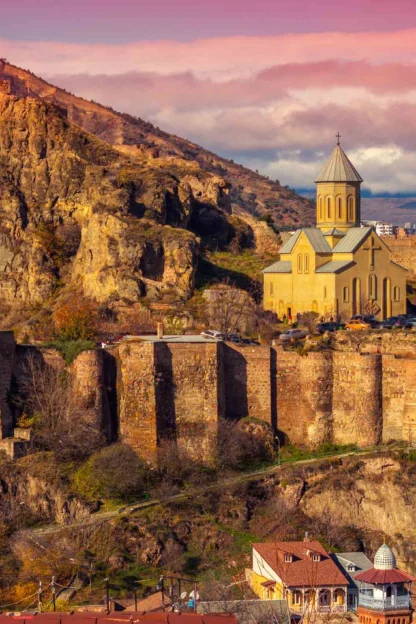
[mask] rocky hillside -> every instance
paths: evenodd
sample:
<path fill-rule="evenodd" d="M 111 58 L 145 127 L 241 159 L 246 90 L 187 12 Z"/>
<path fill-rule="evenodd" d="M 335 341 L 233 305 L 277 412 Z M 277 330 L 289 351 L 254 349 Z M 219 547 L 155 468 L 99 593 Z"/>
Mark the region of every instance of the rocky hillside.
<path fill-rule="evenodd" d="M 0 80 L 8 80 L 11 85 L 11 92 L 22 97 L 30 95 L 67 109 L 69 121 L 78 125 L 121 150 L 129 152 L 133 155 L 146 154 L 152 157 L 177 157 L 190 161 L 196 161 L 203 170 L 222 177 L 231 185 L 231 200 L 233 211 L 238 212 L 242 211 L 257 216 L 269 213 L 273 215 L 277 226 L 297 224 L 310 225 L 314 223 L 314 210 L 312 202 L 280 184 L 206 150 L 199 146 L 179 137 L 169 134 L 138 118 L 116 112 L 93 102 L 86 101 L 52 85 L 26 71 L 0 60 Z"/>
<path fill-rule="evenodd" d="M 208 237 L 215 232 L 218 244 L 228 245 L 241 227 L 245 232 L 250 228 L 231 214 L 228 184 L 221 178 L 203 171 L 197 164 L 181 160 L 133 158 L 116 150 L 107 143 L 68 121 L 66 110 L 36 98 L 11 96 L 3 93 L 0 97 L 0 295 L 3 304 L 42 304 L 64 284 L 81 286 L 85 295 L 104 302 L 114 298 L 132 302 L 143 296 L 156 295 L 165 289 L 174 289 L 179 296 L 188 297 L 192 289 L 201 232 Z"/>

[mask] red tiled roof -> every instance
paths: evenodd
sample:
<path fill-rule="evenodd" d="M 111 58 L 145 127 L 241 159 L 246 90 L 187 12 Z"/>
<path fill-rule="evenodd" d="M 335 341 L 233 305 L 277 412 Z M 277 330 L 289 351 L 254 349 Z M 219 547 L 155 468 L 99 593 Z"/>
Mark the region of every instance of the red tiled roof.
<path fill-rule="evenodd" d="M 316 541 L 255 543 L 251 546 L 275 572 L 282 580 L 287 587 L 339 586 L 348 586 L 348 580 L 340 570 L 320 543 Z M 309 553 L 321 554 L 321 561 L 315 563 Z M 285 562 L 283 556 L 289 552 L 294 556 L 292 562 Z"/>
<path fill-rule="evenodd" d="M 398 569 L 382 570 L 372 568 L 356 575 L 353 579 L 372 584 L 379 584 L 394 583 L 411 582 L 416 581 L 416 577 Z"/>
<path fill-rule="evenodd" d="M 186 613 L 181 614 L 169 613 L 142 613 L 138 612 L 132 613 L 120 612 L 103 613 L 91 612 L 73 613 L 23 613 L 20 615 L 0 615 L 0 624 L 11 624 L 14 622 L 21 624 L 69 624 L 238 624 L 237 617 L 233 614 L 228 613 L 210 614 Z"/>

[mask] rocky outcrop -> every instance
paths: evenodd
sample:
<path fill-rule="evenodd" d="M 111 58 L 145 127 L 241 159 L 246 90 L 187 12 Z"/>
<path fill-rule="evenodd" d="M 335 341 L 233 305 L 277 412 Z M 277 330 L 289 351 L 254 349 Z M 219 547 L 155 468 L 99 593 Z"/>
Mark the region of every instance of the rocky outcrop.
<path fill-rule="evenodd" d="M 192 291 L 199 246 L 197 235 L 208 219 L 214 220 L 219 233 L 223 230 L 226 240 L 230 226 L 226 220 L 231 210 L 228 183 L 219 177 L 204 173 L 196 163 L 190 164 L 180 159 L 141 161 L 121 153 L 68 121 L 66 110 L 31 97 L 21 98 L 2 93 L 0 97 L 0 281 L 0 297 L 3 303 L 15 305 L 44 303 L 64 282 L 82 287 L 85 294 L 103 303 L 110 298 L 133 302 L 144 296 L 157 296 L 165 289 L 174 289 L 180 297 L 189 297 Z"/>

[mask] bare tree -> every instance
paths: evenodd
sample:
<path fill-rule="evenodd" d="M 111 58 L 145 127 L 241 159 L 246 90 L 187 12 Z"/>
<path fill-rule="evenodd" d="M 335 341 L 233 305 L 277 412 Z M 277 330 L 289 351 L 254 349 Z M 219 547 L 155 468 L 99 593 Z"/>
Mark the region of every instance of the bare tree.
<path fill-rule="evenodd" d="M 97 423 L 97 416 L 94 410 L 85 405 L 74 390 L 71 377 L 65 370 L 60 370 L 44 363 L 41 359 L 31 354 L 24 366 L 23 377 L 23 396 L 21 401 L 24 412 L 33 422 L 33 443 L 35 447 L 56 452 L 58 458 L 84 458 L 104 443 L 104 437 Z"/>
<path fill-rule="evenodd" d="M 244 332 L 251 328 L 255 319 L 255 303 L 251 295 L 247 292 L 235 287 L 234 283 L 229 280 L 225 280 L 210 291 L 210 298 L 206 305 L 206 311 L 209 324 L 217 329 L 225 335 L 237 332 Z"/>

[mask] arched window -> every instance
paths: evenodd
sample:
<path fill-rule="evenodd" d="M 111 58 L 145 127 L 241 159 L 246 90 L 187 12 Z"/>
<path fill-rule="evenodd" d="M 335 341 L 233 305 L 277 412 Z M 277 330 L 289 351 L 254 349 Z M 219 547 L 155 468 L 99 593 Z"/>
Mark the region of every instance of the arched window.
<path fill-rule="evenodd" d="M 319 199 L 319 218 L 322 222 L 324 218 L 323 211 L 323 198 L 320 194 Z"/>
<path fill-rule="evenodd" d="M 327 290 L 326 286 L 324 286 L 323 291 L 323 299 L 326 300 L 327 296 Z"/>
<path fill-rule="evenodd" d="M 269 287 L 269 293 L 270 297 L 273 297 L 274 295 L 274 287 L 273 282 L 270 282 Z"/>
<path fill-rule="evenodd" d="M 343 289 L 343 301 L 344 303 L 348 303 L 349 301 L 349 289 L 346 285 Z"/>
<path fill-rule="evenodd" d="M 337 199 L 337 215 L 339 220 L 343 219 L 342 218 L 342 199 L 340 195 Z"/>
<path fill-rule="evenodd" d="M 298 253 L 297 260 L 298 273 L 302 273 L 302 255 Z"/>
<path fill-rule="evenodd" d="M 376 300 L 377 298 L 377 277 L 373 274 L 369 276 L 368 281 L 368 298 Z"/>
<path fill-rule="evenodd" d="M 331 198 L 329 195 L 327 198 L 327 219 L 328 221 L 332 219 L 332 203 Z"/>
<path fill-rule="evenodd" d="M 352 195 L 348 196 L 347 204 L 348 216 L 348 220 L 350 221 L 354 221 L 354 199 Z"/>
<path fill-rule="evenodd" d="M 305 254 L 304 259 L 304 271 L 305 273 L 309 273 L 309 254 Z"/>
<path fill-rule="evenodd" d="M 399 302 L 400 300 L 400 288 L 396 286 L 393 290 L 393 298 L 395 302 Z"/>

